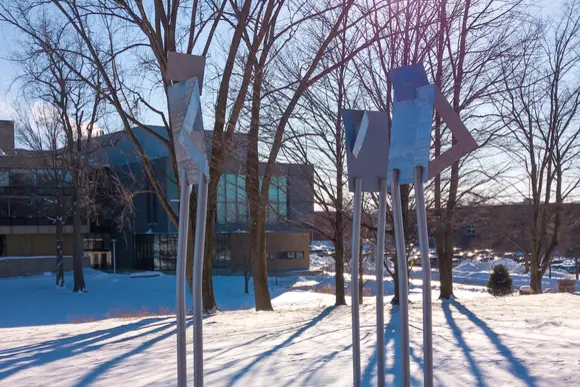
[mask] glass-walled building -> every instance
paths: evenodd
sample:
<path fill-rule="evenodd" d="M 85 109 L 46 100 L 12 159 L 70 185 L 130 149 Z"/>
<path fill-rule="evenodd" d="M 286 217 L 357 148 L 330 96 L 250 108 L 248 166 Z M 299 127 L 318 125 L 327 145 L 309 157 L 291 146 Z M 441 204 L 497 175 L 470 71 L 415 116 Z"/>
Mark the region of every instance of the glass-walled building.
<path fill-rule="evenodd" d="M 266 240 L 269 269 L 273 271 L 292 269 L 308 269 L 310 230 L 300 227 L 300 219 L 313 212 L 312 165 L 277 164 L 274 169 L 266 210 L 267 216 L 266 226 L 267 232 Z M 215 269 L 238 272 L 247 263 L 251 248 L 249 236 L 249 208 L 245 187 L 245 134 L 236 134 L 235 139 L 238 145 L 233 147 L 237 153 L 227 158 L 218 188 L 213 249 L 212 254 Z M 127 227 L 120 233 L 111 228 L 111 235 L 117 239 L 117 265 L 122 268 L 142 270 L 175 270 L 177 247 L 177 230 L 170 220 L 153 192 L 135 195 L 134 202 L 135 214 Z M 136 133 L 149 156 L 156 174 L 166 192 L 173 210 L 178 214 L 179 196 L 173 174 L 173 167 L 169 155 L 151 134 L 137 129 Z M 132 150 L 132 142 L 119 132 L 115 147 L 107 150 L 107 162 L 121 175 L 128 170 L 127 176 L 131 176 L 133 189 L 143 191 L 151 191 L 151 187 L 141 167 L 139 158 Z M 208 132 L 207 149 L 211 144 L 211 132 Z M 164 129 L 151 127 L 163 135 Z M 260 165 L 261 174 L 265 165 Z"/>
<path fill-rule="evenodd" d="M 0 121 L 0 258 L 0 277 L 30 274 L 54 270 L 56 251 L 56 219 L 58 215 L 56 203 L 59 197 L 65 204 L 65 208 L 70 209 L 72 205 L 69 183 L 71 176 L 61 170 L 50 168 L 50 154 L 14 149 L 14 121 Z M 71 214 L 63 213 L 63 231 L 62 246 L 65 259 L 65 270 L 72 268 L 73 231 Z M 88 225 L 84 225 L 82 230 L 83 234 L 89 231 Z M 56 184 L 57 179 L 61 185 Z"/>
<path fill-rule="evenodd" d="M 0 168 L 0 226 L 39 226 L 54 225 L 57 214 L 55 203 L 57 196 L 65 202 L 65 208 L 71 208 L 71 192 L 67 184 L 70 180 L 70 176 L 62 171 L 53 171 L 34 168 L 27 169 L 19 168 Z M 61 174 L 64 179 L 62 187 L 56 187 L 54 173 Z M 34 158 L 21 156 L 19 161 L 24 164 Z M 72 224 L 72 218 L 65 215 L 64 224 Z"/>

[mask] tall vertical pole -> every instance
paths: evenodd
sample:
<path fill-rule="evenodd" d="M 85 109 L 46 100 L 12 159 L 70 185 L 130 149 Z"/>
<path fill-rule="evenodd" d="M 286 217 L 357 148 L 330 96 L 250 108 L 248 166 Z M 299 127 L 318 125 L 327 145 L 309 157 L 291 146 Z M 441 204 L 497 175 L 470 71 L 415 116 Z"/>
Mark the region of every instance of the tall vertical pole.
<path fill-rule="evenodd" d="M 352 323 L 353 357 L 353 387 L 360 387 L 361 379 L 360 352 L 360 334 L 359 311 L 359 270 L 360 248 L 360 229 L 361 217 L 362 195 L 362 179 L 358 178 L 355 181 L 355 192 L 352 229 L 351 252 L 351 287 Z"/>
<path fill-rule="evenodd" d="M 194 387 L 203 387 L 203 341 L 202 310 L 203 306 L 202 301 L 202 281 L 205 239 L 206 218 L 207 214 L 208 175 L 201 173 L 200 180 L 198 187 L 197 215 L 196 222 L 194 258 L 194 353 Z"/>
<path fill-rule="evenodd" d="M 394 225 L 398 266 L 399 299 L 401 354 L 401 370 L 402 380 L 401 387 L 410 387 L 410 369 L 409 346 L 409 332 L 408 309 L 408 276 L 407 269 L 408 265 L 405 245 L 400 188 L 399 183 L 399 170 L 393 169 L 391 172 L 391 190 L 394 220 Z"/>
<path fill-rule="evenodd" d="M 176 277 L 176 309 L 177 331 L 177 354 L 178 376 L 178 387 L 185 387 L 187 384 L 186 336 L 186 299 L 185 295 L 186 283 L 185 285 L 186 278 L 187 244 L 189 221 L 189 204 L 192 187 L 187 181 L 185 169 L 181 169 L 179 173 L 179 180 L 181 185 L 180 194 L 177 256 Z"/>
<path fill-rule="evenodd" d="M 385 237 L 386 213 L 387 179 L 381 179 L 380 184 L 378 224 L 376 252 L 376 282 L 377 286 L 376 301 L 377 344 L 377 367 L 378 387 L 385 387 L 385 363 L 386 365 L 385 352 L 384 321 L 384 290 L 383 273 Z"/>
<path fill-rule="evenodd" d="M 420 166 L 415 168 L 414 175 L 414 183 L 417 218 L 418 233 L 421 255 L 421 262 L 423 282 L 423 342 L 424 364 L 424 387 L 433 387 L 433 356 L 432 333 L 432 304 L 431 281 L 431 271 L 429 253 L 429 246 L 426 209 L 424 193 L 423 178 L 423 167 Z"/>

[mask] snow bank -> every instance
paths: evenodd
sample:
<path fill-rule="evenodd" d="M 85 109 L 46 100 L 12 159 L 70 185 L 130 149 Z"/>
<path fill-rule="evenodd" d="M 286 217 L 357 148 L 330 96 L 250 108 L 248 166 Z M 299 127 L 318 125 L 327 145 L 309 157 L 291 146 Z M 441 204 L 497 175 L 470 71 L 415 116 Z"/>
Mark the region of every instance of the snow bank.
<path fill-rule="evenodd" d="M 310 270 L 317 270 L 334 271 L 334 258 L 330 256 L 321 256 L 312 252 L 310 255 Z"/>
<path fill-rule="evenodd" d="M 529 285 L 530 279 L 529 273 L 525 273 L 525 269 L 523 265 L 507 258 L 500 258 L 488 262 L 466 261 L 459 265 L 453 269 L 453 280 L 457 283 L 478 285 L 482 286 L 486 286 L 490 273 L 495 265 L 502 264 L 506 266 L 510 272 L 513 283 L 515 289 Z M 542 286 L 545 288 L 556 288 L 558 279 L 569 278 L 568 272 L 557 270 L 552 270 L 552 279 L 547 272 L 543 277 Z M 436 270 L 431 276 L 435 279 L 439 279 L 439 274 Z"/>
<path fill-rule="evenodd" d="M 475 260 L 469 260 L 465 261 L 456 267 L 455 266 L 454 271 L 461 272 L 472 272 L 491 271 L 493 267 L 500 264 L 505 266 L 510 272 L 523 273 L 524 271 L 524 267 L 513 260 L 508 258 L 499 258 L 486 262 L 482 262 Z"/>

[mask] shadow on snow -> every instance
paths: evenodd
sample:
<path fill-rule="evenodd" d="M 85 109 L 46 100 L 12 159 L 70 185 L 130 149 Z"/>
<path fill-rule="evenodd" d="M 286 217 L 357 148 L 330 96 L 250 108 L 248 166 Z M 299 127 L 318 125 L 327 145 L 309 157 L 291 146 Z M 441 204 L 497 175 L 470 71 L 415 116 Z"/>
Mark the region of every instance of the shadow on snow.
<path fill-rule="evenodd" d="M 43 342 L 0 351 L 0 380 L 4 379 L 21 371 L 28 370 L 34 367 L 73 357 L 82 353 L 86 353 L 98 350 L 105 346 L 134 340 L 171 329 L 161 335 L 144 342 L 132 350 L 106 362 L 96 367 L 75 385 L 82 386 L 89 385 L 97 379 L 99 375 L 122 360 L 135 354 L 170 336 L 175 334 L 175 320 L 164 318 L 149 318 L 135 322 L 116 327 Z M 135 335 L 117 339 L 113 341 L 108 341 L 129 332 L 140 332 Z M 147 328 L 154 328 L 145 330 Z"/>

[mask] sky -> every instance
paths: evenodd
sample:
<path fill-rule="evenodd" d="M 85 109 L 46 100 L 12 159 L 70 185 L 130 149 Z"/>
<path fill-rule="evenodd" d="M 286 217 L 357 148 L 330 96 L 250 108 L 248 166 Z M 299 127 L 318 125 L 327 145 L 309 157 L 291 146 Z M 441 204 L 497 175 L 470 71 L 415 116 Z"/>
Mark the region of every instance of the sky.
<path fill-rule="evenodd" d="M 17 41 L 16 34 L 13 29 L 0 23 L 0 119 L 13 119 L 13 106 L 17 99 L 17 88 L 11 85 L 14 80 L 18 75 L 18 65 L 13 63 L 7 59 L 10 55 L 12 48 L 10 44 Z M 559 6 L 564 0 L 533 0 L 533 3 L 539 10 L 548 4 L 553 11 L 555 6 Z M 152 117 L 153 122 L 150 124 L 159 124 L 158 117 Z"/>
<path fill-rule="evenodd" d="M 13 31 L 2 24 L 0 24 L 0 119 L 12 119 L 12 114 L 10 113 L 12 105 L 16 99 L 16 94 L 15 90 L 10 90 L 10 85 L 17 75 L 17 70 L 13 64 L 13 63 L 6 59 L 5 58 L 9 56 L 10 48 L 9 42 L 13 40 Z"/>
<path fill-rule="evenodd" d="M 7 59 L 9 57 L 17 39 L 16 33 L 12 28 L 0 23 L 0 119 L 14 119 L 13 106 L 18 97 L 18 93 L 17 86 L 12 85 L 13 81 L 18 77 L 18 64 L 13 63 Z M 554 11 L 561 4 L 563 0 L 553 0 L 548 3 L 547 0 L 536 0 L 532 3 L 539 9 L 548 4 L 550 4 L 549 10 Z M 209 101 L 209 93 L 205 93 L 202 97 L 202 102 L 210 109 L 204 109 L 204 121 L 211 122 L 211 109 L 212 101 Z M 142 121 L 151 124 L 160 124 L 159 116 L 152 115 L 149 117 L 144 117 Z M 104 129 L 107 131 L 116 131 L 114 127 Z M 149 97 L 156 101 L 156 96 L 150 95 Z M 219 58 L 219 54 L 214 56 L 214 60 Z"/>

